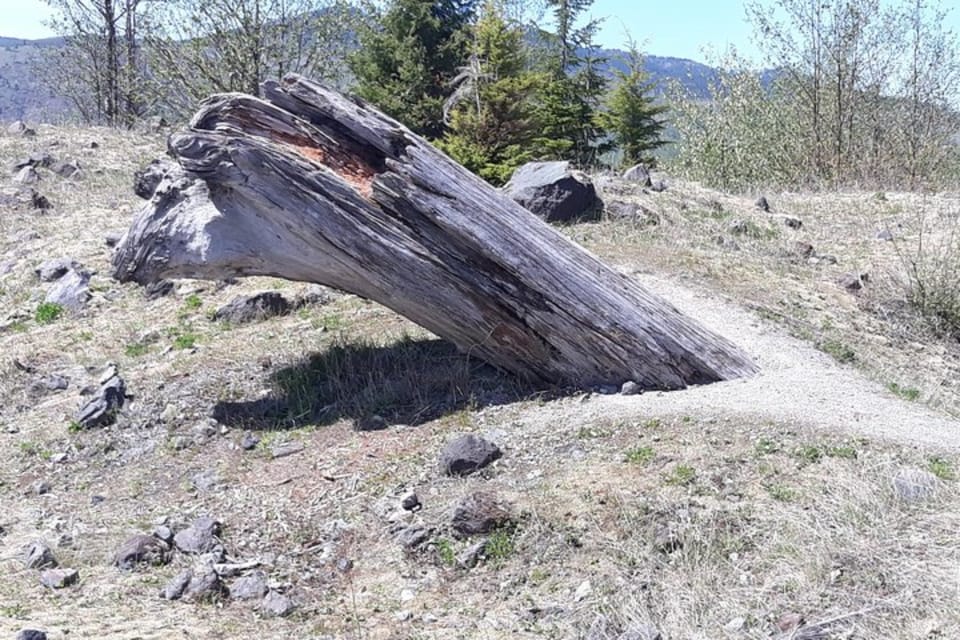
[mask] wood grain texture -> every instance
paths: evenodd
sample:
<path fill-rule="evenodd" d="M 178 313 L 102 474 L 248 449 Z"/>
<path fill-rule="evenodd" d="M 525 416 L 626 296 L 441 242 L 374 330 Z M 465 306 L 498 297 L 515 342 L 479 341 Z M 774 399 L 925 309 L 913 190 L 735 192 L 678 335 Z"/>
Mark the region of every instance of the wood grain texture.
<path fill-rule="evenodd" d="M 165 277 L 217 278 L 266 275 L 327 285 L 379 302 L 455 344 L 464 351 L 531 380 L 584 386 L 635 381 L 647 388 L 672 389 L 749 375 L 757 369 L 732 343 L 712 333 L 599 260 L 393 120 L 364 104 L 295 75 L 263 86 L 263 99 L 241 94 L 217 95 L 205 101 L 185 132 L 171 136 L 169 146 L 184 172 L 170 174 L 135 220 L 114 254 L 115 278 L 144 284 Z"/>

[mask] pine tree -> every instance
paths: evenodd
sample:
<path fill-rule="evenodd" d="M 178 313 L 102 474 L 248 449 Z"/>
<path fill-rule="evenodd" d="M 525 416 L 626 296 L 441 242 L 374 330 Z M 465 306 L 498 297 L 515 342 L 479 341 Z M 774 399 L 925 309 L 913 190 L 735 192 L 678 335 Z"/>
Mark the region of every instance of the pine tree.
<path fill-rule="evenodd" d="M 604 133 L 597 119 L 597 111 L 607 83 L 597 68 L 604 60 L 590 53 L 595 47 L 593 41 L 600 22 L 593 20 L 578 29 L 576 25 L 579 15 L 591 6 L 593 0 L 548 0 L 556 25 L 556 33 L 541 33 L 547 45 L 546 70 L 549 79 L 541 92 L 538 118 L 542 125 L 544 137 L 553 141 L 552 146 L 555 153 L 582 166 L 593 165 L 608 146 L 603 140 Z"/>
<path fill-rule="evenodd" d="M 607 97 L 607 110 L 600 114 L 600 123 L 611 135 L 623 153 L 623 163 L 628 166 L 641 162 L 655 164 L 650 152 L 664 145 L 666 141 L 660 137 L 665 125 L 657 118 L 669 109 L 664 105 L 655 105 L 651 94 L 654 86 L 644 68 L 642 55 L 632 41 L 628 49 L 627 70 L 616 72 L 618 83 Z"/>
<path fill-rule="evenodd" d="M 350 60 L 350 67 L 357 79 L 356 93 L 419 134 L 431 139 L 439 138 L 444 132 L 443 105 L 450 92 L 450 83 L 469 51 L 469 27 L 474 14 L 475 0 L 393 0 L 383 17 L 379 29 L 370 29 L 360 35 L 361 45 Z"/>
<path fill-rule="evenodd" d="M 538 128 L 534 120 L 532 98 L 542 78 L 528 69 L 522 27 L 507 22 L 496 0 L 487 0 L 475 29 L 475 37 L 469 58 L 454 80 L 455 90 L 445 104 L 445 117 L 451 130 L 439 144 L 451 157 L 490 182 L 498 185 L 504 183 L 518 166 L 539 155 L 538 150 L 543 146 L 537 139 Z"/>

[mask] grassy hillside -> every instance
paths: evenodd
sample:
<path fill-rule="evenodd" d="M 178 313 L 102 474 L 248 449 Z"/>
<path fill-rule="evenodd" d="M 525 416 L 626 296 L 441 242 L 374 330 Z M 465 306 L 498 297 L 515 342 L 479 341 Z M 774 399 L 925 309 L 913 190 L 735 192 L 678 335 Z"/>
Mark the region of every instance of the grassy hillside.
<path fill-rule="evenodd" d="M 141 202 L 131 193 L 132 172 L 164 150 L 161 137 L 40 125 L 36 139 L 0 136 L 0 157 L 15 160 L 39 151 L 79 163 L 82 173 L 70 180 L 40 167 L 37 188 L 53 206 L 41 212 L 20 201 L 8 167 L 0 180 L 0 457 L 0 633 L 10 638 L 23 627 L 46 629 L 50 638 L 654 638 L 948 638 L 960 636 L 956 589 L 960 495 L 957 485 L 960 350 L 955 341 L 934 335 L 904 304 L 898 277 L 917 240 L 921 215 L 946 232 L 957 222 L 958 194 L 768 193 L 772 214 L 746 199 L 666 178 L 669 189 L 657 194 L 607 175 L 594 178 L 609 208 L 605 221 L 564 228 L 571 238 L 748 350 L 764 371 L 757 378 L 677 392 L 624 396 L 590 392 L 532 394 L 516 381 L 438 343 L 432 336 L 375 303 L 266 277 L 230 282 L 177 281 L 169 295 L 148 299 L 144 289 L 112 281 L 106 235 L 126 229 Z M 157 593 L 186 568 L 202 571 L 210 559 L 172 551 L 167 564 L 120 570 L 110 560 L 127 538 L 165 526 L 177 533 L 205 514 L 222 522 L 222 583 L 236 589 L 238 578 L 262 570 L 272 591 L 291 599 L 296 609 L 276 618 L 258 600 L 166 601 Z M 71 257 L 91 272 L 91 300 L 80 313 L 54 313 L 42 303 L 49 288 L 34 272 L 47 258 Z M 444 444 L 464 432 L 486 437 L 504 452 L 498 461 L 465 479 L 443 475 L 437 461 Z M 80 430 L 76 415 L 111 362 L 125 380 L 129 398 L 112 425 Z M 249 324 L 228 324 L 211 318 L 235 296 L 271 290 L 304 303 L 289 314 Z M 460 501 L 478 491 L 492 496 L 505 515 L 493 532 L 458 535 L 450 519 Z M 62 566 L 79 570 L 79 583 L 59 590 L 40 585 L 40 570 L 24 566 L 21 550 L 36 539 L 46 541 Z M 870 274 L 853 293 L 841 282 L 849 274 Z M 387 422 L 383 430 L 362 430 L 374 412 Z M 403 497 L 413 490 L 422 508 L 404 510 Z M 802 220 L 799 229 L 786 225 L 785 214 Z"/>

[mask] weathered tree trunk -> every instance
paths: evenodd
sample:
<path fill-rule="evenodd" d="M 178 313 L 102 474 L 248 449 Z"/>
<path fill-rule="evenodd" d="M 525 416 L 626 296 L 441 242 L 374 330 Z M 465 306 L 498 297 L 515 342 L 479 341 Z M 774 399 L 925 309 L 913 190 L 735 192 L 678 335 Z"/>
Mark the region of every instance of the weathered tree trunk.
<path fill-rule="evenodd" d="M 240 94 L 215 96 L 204 102 L 186 132 L 172 136 L 168 144 L 186 173 L 166 179 L 120 243 L 114 258 L 115 278 L 144 284 L 165 277 L 217 278 L 262 275 L 325 284 L 379 302 L 488 362 L 532 380 L 581 385 L 634 381 L 647 388 L 671 389 L 748 375 L 756 368 L 733 344 L 703 328 L 602 262 L 394 121 L 368 106 L 294 75 L 278 82 L 264 83 L 262 99 Z"/>

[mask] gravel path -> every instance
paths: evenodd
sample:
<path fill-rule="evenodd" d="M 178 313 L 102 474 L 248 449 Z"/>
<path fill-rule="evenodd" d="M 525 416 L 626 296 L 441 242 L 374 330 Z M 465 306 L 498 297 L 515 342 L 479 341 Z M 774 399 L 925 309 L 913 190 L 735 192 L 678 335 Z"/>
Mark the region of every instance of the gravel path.
<path fill-rule="evenodd" d="M 809 344 L 787 335 L 781 328 L 763 321 L 744 309 L 720 299 L 713 293 L 699 293 L 664 279 L 645 275 L 637 277 L 644 286 L 664 297 L 682 311 L 737 344 L 753 357 L 762 372 L 753 378 L 713 384 L 680 391 L 649 393 L 637 396 L 595 396 L 583 403 L 564 403 L 552 410 L 565 418 L 590 417 L 626 418 L 638 414 L 683 414 L 703 417 L 724 416 L 748 416 L 754 419 L 791 423 L 914 445 L 960 450 L 960 422 L 919 404 L 899 399 L 852 367 L 841 365 Z"/>

